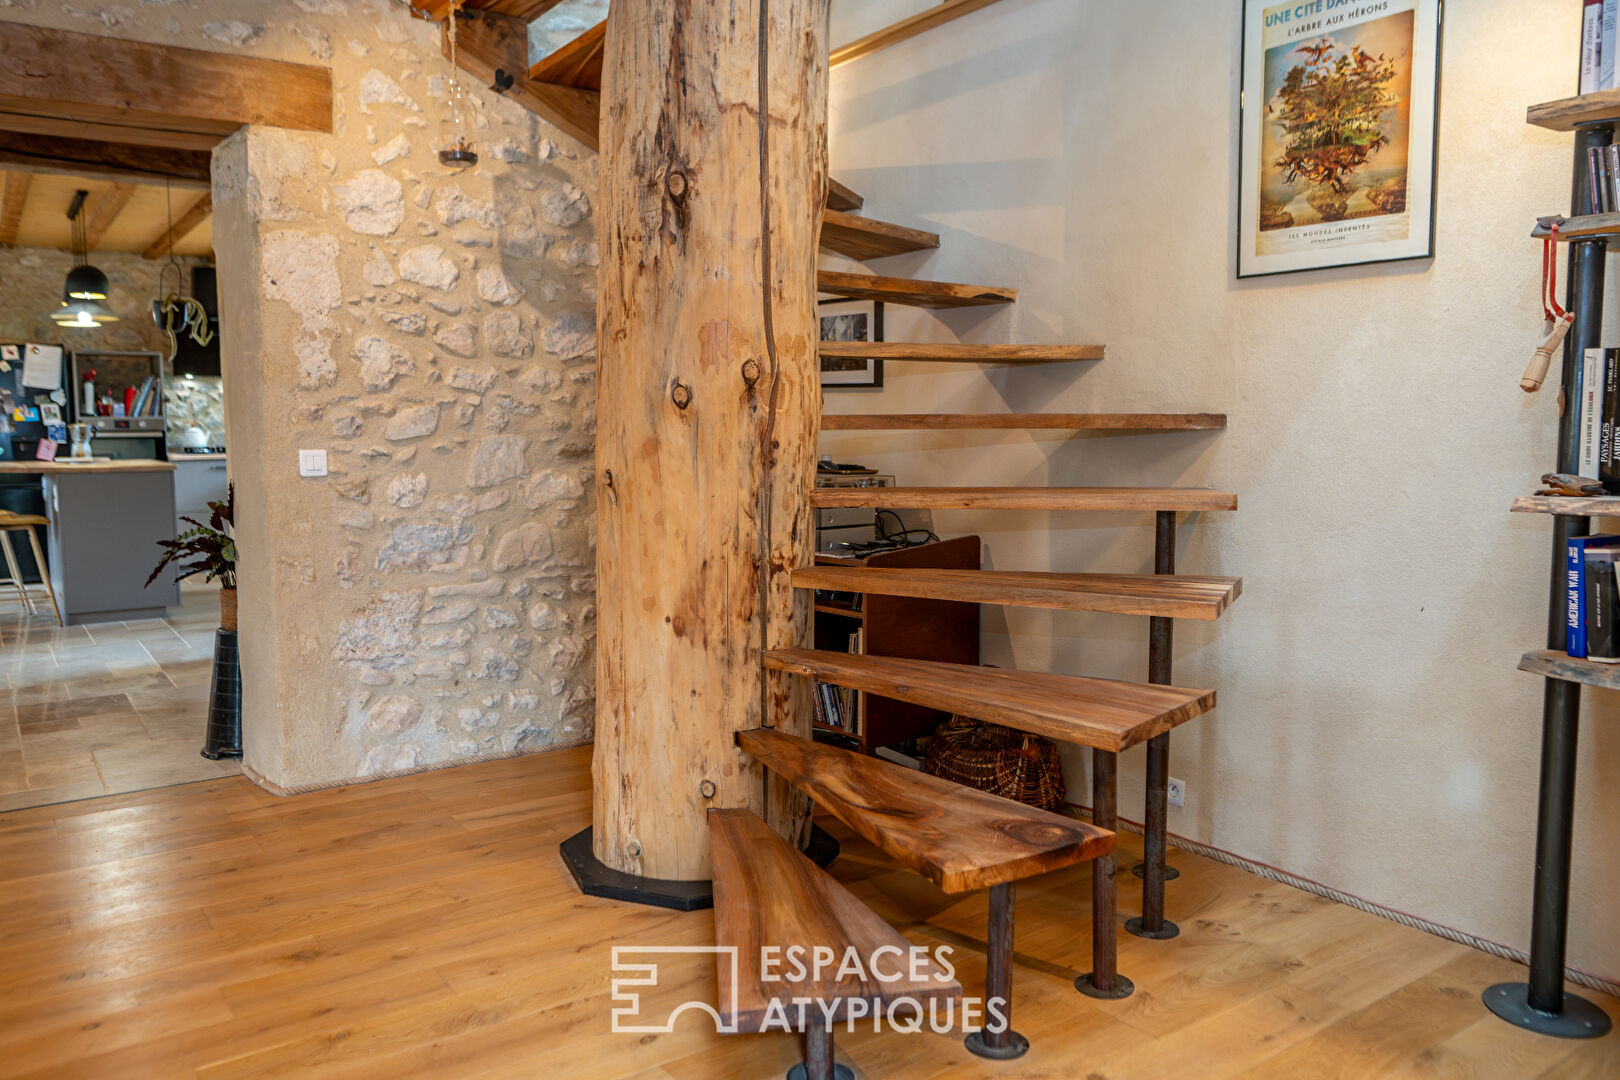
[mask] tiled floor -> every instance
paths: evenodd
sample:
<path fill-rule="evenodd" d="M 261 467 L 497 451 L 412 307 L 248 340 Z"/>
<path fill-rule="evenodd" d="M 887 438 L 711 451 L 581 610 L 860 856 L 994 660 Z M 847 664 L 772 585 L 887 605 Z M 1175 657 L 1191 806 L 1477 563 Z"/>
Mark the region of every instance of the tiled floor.
<path fill-rule="evenodd" d="M 169 618 L 58 628 L 49 614 L 29 616 L 14 602 L 0 603 L 0 811 L 212 778 L 241 772 L 236 760 L 211 761 L 201 756 L 211 672 L 213 634 L 218 625 L 218 597 L 214 589 L 187 589 Z"/>

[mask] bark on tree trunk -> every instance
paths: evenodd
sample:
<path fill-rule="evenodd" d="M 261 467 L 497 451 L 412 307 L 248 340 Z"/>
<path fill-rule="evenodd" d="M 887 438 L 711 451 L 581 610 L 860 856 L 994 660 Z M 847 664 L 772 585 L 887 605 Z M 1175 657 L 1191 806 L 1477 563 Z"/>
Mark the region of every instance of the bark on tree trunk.
<path fill-rule="evenodd" d="M 827 36 L 829 0 L 616 0 L 609 15 L 602 103 L 599 219 L 603 246 L 598 295 L 598 618 L 594 854 L 609 867 L 643 876 L 690 881 L 711 877 L 706 812 L 710 807 L 753 808 L 790 840 L 803 841 L 808 830 L 808 805 L 779 781 L 767 785 L 761 769 L 733 745 L 733 732 L 765 724 L 808 736 L 810 713 L 808 684 L 761 668 L 758 651 L 803 642 L 810 604 L 788 587 L 788 571 L 809 561 L 814 533 L 806 496 L 813 483 L 819 408 L 815 317 L 817 236 L 826 182 Z"/>

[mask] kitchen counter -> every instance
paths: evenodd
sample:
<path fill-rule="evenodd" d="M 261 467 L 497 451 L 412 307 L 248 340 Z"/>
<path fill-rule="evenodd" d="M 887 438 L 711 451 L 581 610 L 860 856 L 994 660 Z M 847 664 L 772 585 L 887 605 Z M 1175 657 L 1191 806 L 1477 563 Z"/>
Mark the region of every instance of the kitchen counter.
<path fill-rule="evenodd" d="M 0 474 L 45 475 L 115 473 L 170 472 L 175 469 L 174 462 L 151 460 L 112 460 L 76 465 L 36 460 L 24 461 L 0 461 Z"/>

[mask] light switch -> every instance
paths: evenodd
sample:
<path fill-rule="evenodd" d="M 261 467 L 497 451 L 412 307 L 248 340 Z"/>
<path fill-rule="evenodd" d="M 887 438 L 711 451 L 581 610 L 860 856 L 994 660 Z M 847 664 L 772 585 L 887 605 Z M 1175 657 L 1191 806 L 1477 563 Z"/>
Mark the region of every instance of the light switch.
<path fill-rule="evenodd" d="M 323 477 L 328 475 L 327 464 L 327 452 L 323 449 L 316 450 L 299 450 L 299 465 L 300 475 L 304 477 Z"/>

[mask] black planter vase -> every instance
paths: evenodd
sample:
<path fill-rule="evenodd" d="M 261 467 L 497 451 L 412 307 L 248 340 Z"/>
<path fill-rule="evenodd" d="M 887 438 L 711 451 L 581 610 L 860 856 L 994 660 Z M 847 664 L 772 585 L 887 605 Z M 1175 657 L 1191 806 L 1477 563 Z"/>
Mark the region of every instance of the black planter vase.
<path fill-rule="evenodd" d="M 213 673 L 204 746 L 200 755 L 212 759 L 242 756 L 241 697 L 241 676 L 239 662 L 237 631 L 222 628 L 216 631 Z"/>

